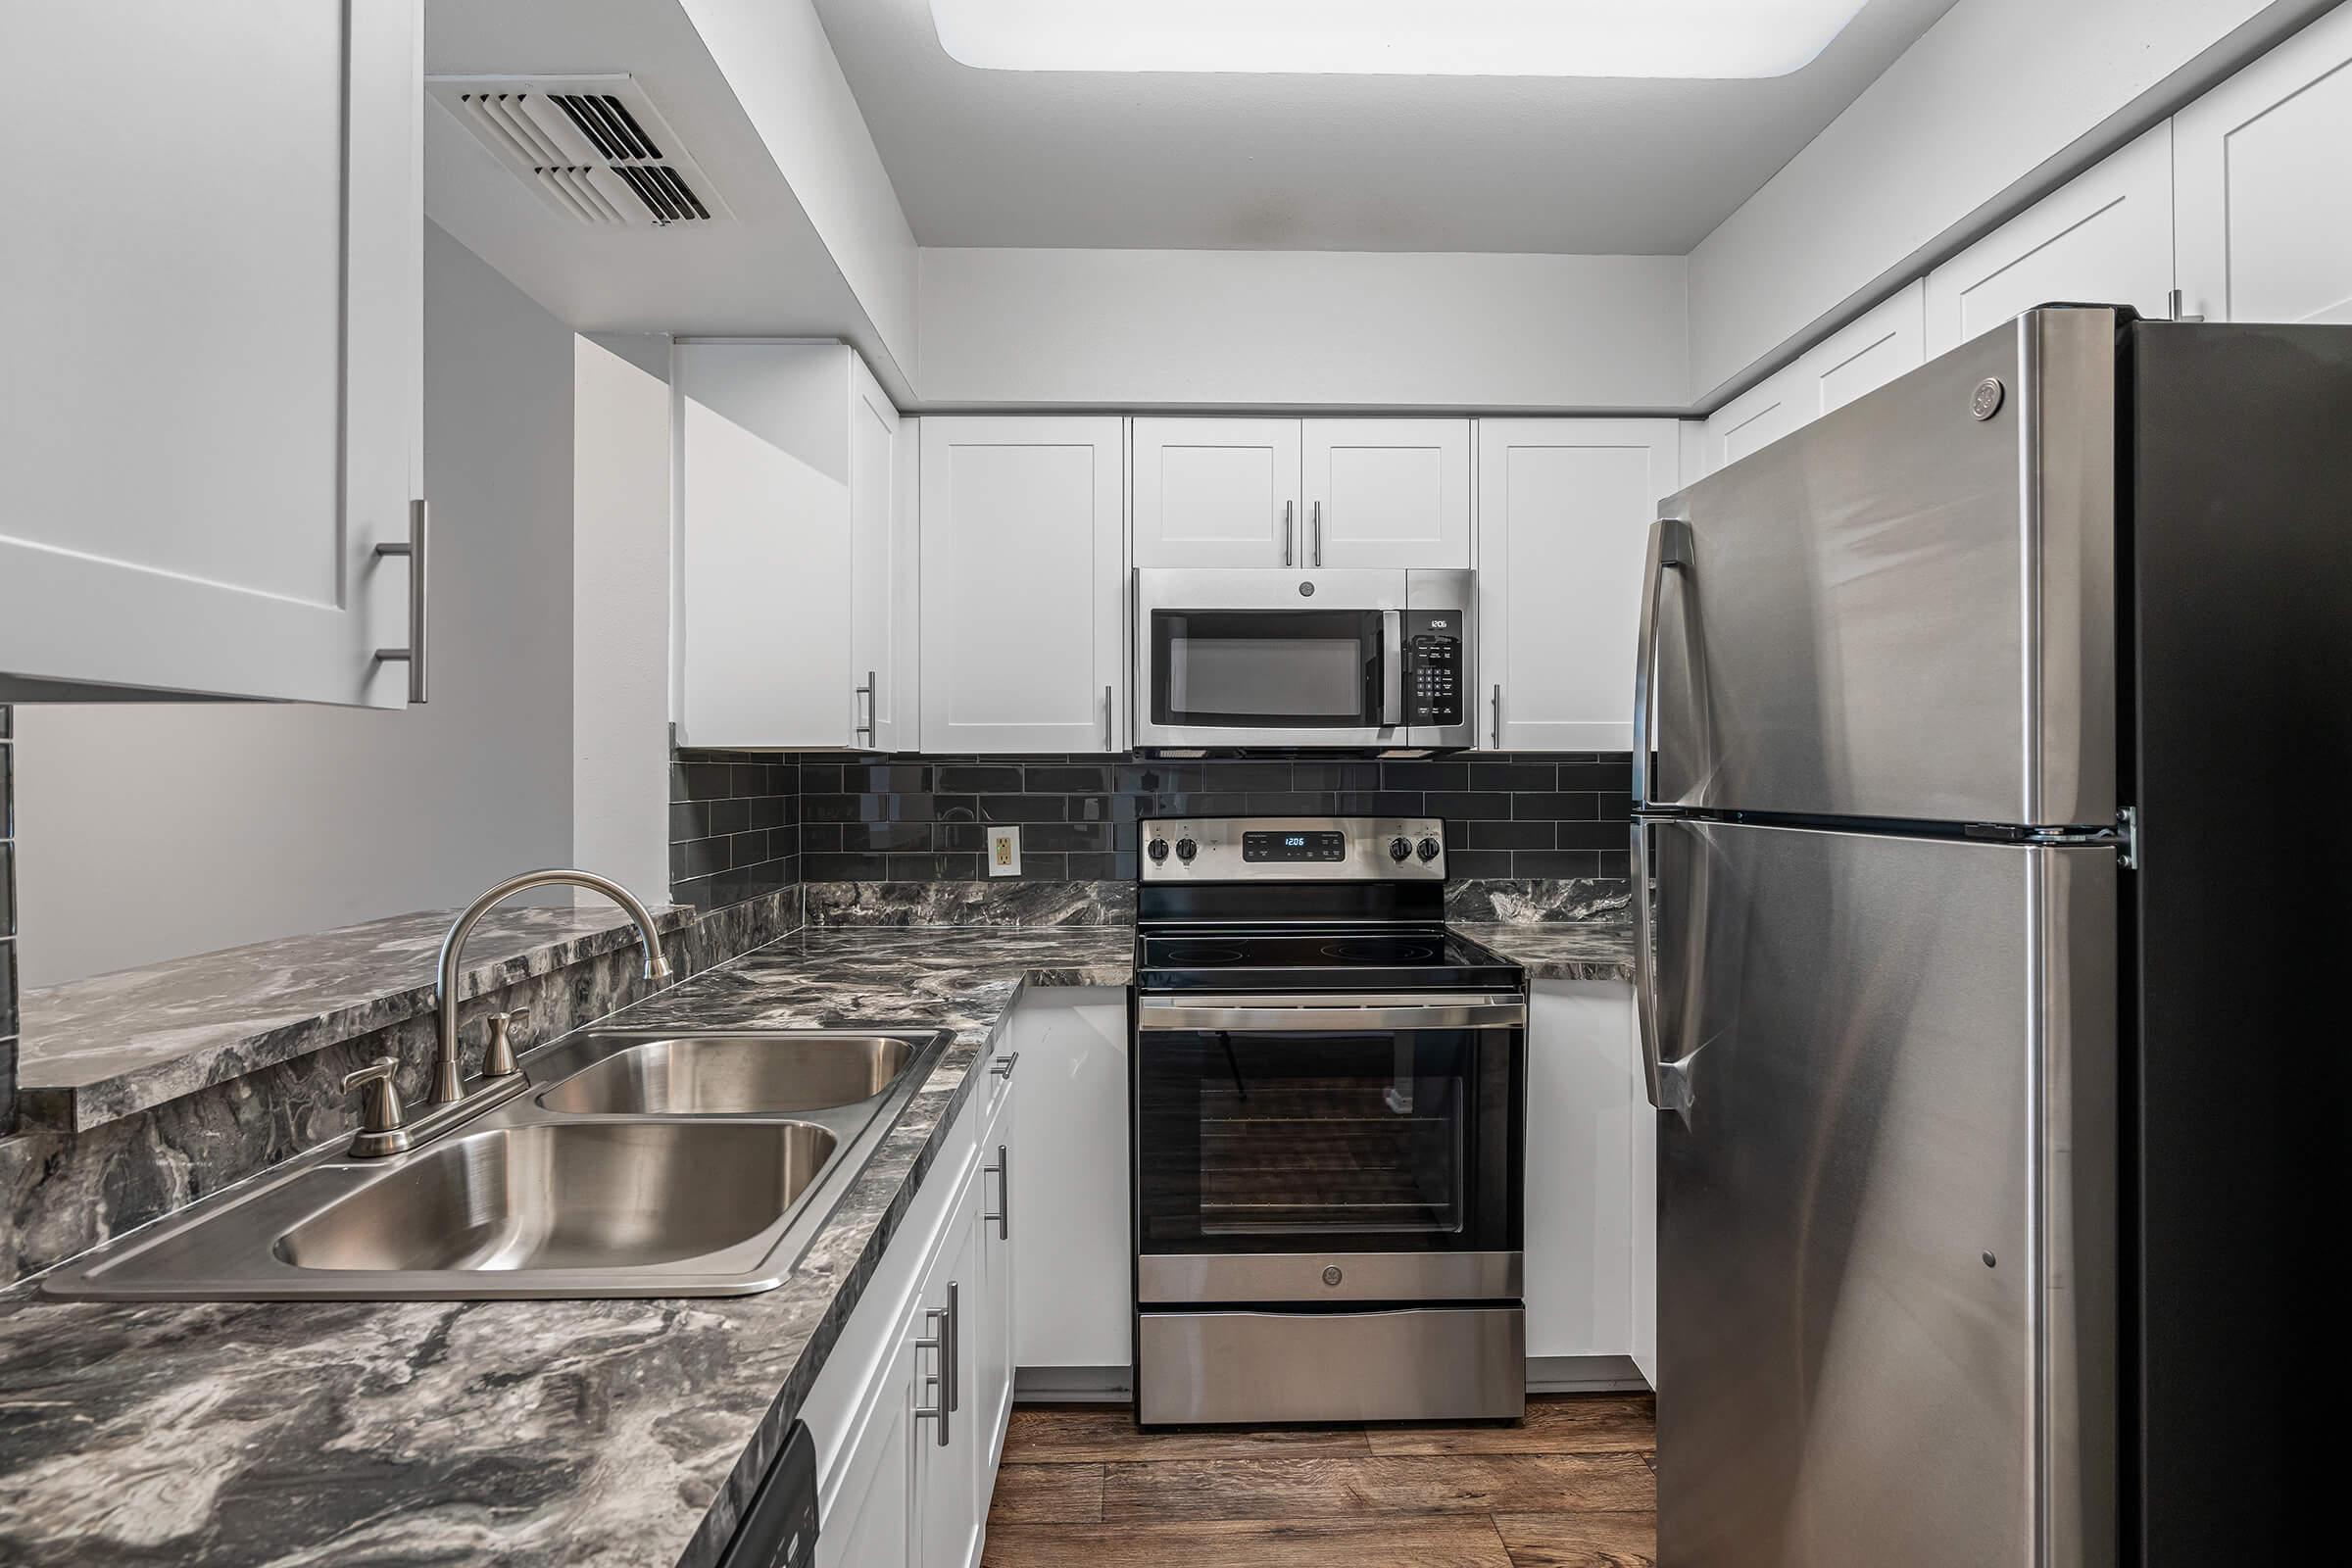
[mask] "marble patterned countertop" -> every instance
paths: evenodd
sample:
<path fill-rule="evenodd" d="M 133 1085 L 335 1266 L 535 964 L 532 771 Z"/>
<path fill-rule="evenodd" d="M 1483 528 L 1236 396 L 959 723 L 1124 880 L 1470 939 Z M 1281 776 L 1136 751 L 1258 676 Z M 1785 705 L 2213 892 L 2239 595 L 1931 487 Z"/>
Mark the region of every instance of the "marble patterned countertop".
<path fill-rule="evenodd" d="M 806 930 L 689 980 L 605 1021 L 612 1027 L 813 1024 L 853 1018 L 933 1019 L 956 1034 L 783 1287 L 757 1297 L 657 1300 L 122 1304 L 47 1301 L 31 1282 L 0 1295 L 0 1559 L 15 1565 L 158 1560 L 194 1566 L 341 1562 L 704 1568 L 714 1560 L 912 1197 L 983 1054 L 1024 984 L 1119 987 L 1131 979 L 1131 929 Z"/>
<path fill-rule="evenodd" d="M 1531 980 L 1630 981 L 1633 977 L 1633 939 L 1630 925 L 1624 923 L 1552 921 L 1521 924 L 1453 923 L 1451 928 L 1503 957 L 1523 965 Z"/>
<path fill-rule="evenodd" d="M 83 1131 L 418 1015 L 433 1006 L 435 966 L 442 940 L 458 910 L 405 914 L 325 932 L 266 942 L 24 993 L 21 1001 L 20 1117 L 27 1126 Z M 469 999 L 634 943 L 634 930 L 621 911 L 601 902 L 590 906 L 498 907 L 477 925 L 467 945 L 461 996 Z M 652 911 L 662 934 L 690 924 L 695 912 L 684 906 L 660 906 Z"/>

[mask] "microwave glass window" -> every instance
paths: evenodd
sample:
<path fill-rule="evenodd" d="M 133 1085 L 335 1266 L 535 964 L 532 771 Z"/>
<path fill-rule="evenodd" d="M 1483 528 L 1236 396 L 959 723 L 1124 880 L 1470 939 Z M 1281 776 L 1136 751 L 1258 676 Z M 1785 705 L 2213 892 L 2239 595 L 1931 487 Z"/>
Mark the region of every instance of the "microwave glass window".
<path fill-rule="evenodd" d="M 1251 728 L 1362 728 L 1379 723 L 1383 618 L 1377 611 L 1153 611 L 1150 704 L 1154 722 Z"/>
<path fill-rule="evenodd" d="M 1361 651 L 1354 639 L 1201 638 L 1171 638 L 1170 689 L 1173 706 L 1184 711 L 1205 711 L 1264 718 L 1316 717 L 1355 720 L 1361 706 Z"/>

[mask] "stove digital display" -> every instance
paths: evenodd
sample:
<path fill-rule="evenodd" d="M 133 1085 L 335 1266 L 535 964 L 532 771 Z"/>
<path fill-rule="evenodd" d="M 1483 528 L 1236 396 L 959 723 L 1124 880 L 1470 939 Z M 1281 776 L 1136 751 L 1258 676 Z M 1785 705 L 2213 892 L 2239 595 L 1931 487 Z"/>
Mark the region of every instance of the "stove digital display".
<path fill-rule="evenodd" d="M 1245 862 L 1338 862 L 1346 858 L 1347 835 L 1339 831 L 1318 830 L 1314 831 L 1246 831 L 1243 836 L 1243 858 Z"/>

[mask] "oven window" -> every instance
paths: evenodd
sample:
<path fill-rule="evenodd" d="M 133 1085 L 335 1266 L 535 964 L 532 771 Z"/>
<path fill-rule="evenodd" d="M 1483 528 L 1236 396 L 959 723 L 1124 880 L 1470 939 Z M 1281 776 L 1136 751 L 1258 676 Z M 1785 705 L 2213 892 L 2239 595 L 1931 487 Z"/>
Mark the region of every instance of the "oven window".
<path fill-rule="evenodd" d="M 1512 1031 L 1419 1031 L 1390 1033 L 1151 1032 L 1139 1044 L 1139 1196 L 1146 1250 L 1478 1250 L 1516 1247 L 1518 1149 Z"/>
<path fill-rule="evenodd" d="M 1378 725 L 1381 695 L 1381 613 L 1376 611 L 1156 611 L 1152 612 L 1152 703 L 1153 722 L 1172 725 L 1323 727 L 1370 727 Z"/>

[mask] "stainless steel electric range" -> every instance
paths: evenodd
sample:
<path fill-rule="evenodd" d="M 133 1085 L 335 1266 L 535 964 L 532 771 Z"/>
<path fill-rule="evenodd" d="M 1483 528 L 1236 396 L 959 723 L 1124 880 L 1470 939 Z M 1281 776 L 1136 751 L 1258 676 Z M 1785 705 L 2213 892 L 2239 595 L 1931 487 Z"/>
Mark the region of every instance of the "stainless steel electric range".
<path fill-rule="evenodd" d="M 1146 1425 L 1519 1417 L 1524 1408 L 1523 1207 L 1526 993 L 1522 969 L 1446 929 L 1444 826 L 1438 820 L 1348 817 L 1144 821 L 1132 1062 L 1137 1419 Z"/>

